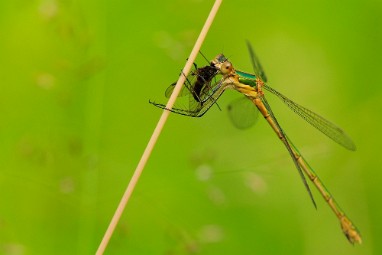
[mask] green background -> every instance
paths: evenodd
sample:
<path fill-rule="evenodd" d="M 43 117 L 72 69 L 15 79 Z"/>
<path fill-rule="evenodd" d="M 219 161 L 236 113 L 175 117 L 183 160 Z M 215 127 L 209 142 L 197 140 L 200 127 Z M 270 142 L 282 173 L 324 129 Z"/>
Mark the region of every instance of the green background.
<path fill-rule="evenodd" d="M 224 1 L 202 48 L 203 53 L 210 58 L 223 51 L 239 70 L 252 71 L 244 40 L 251 41 L 267 73 L 269 84 L 297 102 L 319 113 L 343 127 L 356 143 L 358 151 L 348 152 L 312 128 L 271 95 L 266 94 L 282 126 L 362 233 L 364 244 L 352 247 L 342 234 L 338 221 L 312 185 L 319 209 L 314 209 L 287 152 L 267 124 L 260 118 L 256 126 L 244 131 L 235 129 L 226 116 L 225 105 L 239 94 L 229 90 L 220 100 L 221 111 L 215 106 L 201 119 L 171 115 L 105 253 L 108 254 L 382 254 L 381 198 L 382 192 L 381 154 L 382 38 L 382 2 L 370 0 L 336 1 L 250 1 Z M 165 102 L 164 92 L 167 86 L 176 80 L 214 2 L 201 0 L 139 1 L 1 0 L 0 8 L 0 254 L 94 254 L 131 176 L 161 114 L 161 110 L 149 104 L 148 99 Z"/>

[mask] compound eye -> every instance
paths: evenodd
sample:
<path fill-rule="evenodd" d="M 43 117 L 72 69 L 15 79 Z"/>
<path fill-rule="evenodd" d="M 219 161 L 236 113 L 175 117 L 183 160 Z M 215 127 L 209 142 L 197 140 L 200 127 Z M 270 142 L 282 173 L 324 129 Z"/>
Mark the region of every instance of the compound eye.
<path fill-rule="evenodd" d="M 227 61 L 227 62 L 224 63 L 221 68 L 221 72 L 224 74 L 227 74 L 231 72 L 232 70 L 232 65 L 231 63 Z"/>

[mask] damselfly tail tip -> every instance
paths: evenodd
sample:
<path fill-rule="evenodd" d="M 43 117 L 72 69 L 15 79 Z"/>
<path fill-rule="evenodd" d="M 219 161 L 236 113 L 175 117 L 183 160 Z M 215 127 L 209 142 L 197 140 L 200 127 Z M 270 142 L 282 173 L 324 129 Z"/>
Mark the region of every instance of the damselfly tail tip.
<path fill-rule="evenodd" d="M 361 236 L 359 232 L 350 220 L 350 219 L 345 216 L 344 215 L 340 221 L 341 223 L 341 227 L 343 231 L 343 232 L 351 244 L 357 244 L 355 243 L 362 244 L 362 240 Z"/>

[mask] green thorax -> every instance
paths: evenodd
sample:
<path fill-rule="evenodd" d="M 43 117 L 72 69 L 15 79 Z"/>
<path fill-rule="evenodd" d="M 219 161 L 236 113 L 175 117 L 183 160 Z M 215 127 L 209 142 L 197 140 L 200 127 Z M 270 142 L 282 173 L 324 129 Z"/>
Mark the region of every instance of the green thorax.
<path fill-rule="evenodd" d="M 239 77 L 239 82 L 250 86 L 252 87 L 256 87 L 256 79 L 257 77 L 253 74 L 251 74 L 236 70 L 236 72 Z"/>

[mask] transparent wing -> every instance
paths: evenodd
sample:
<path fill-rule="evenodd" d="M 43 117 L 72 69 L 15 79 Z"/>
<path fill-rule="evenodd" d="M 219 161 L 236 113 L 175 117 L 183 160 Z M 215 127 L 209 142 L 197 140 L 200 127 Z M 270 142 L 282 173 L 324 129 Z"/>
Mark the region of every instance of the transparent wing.
<path fill-rule="evenodd" d="M 299 164 L 293 152 L 292 146 L 293 148 L 294 146 L 281 127 L 278 122 L 272 110 L 265 97 L 263 96 L 262 95 L 261 100 L 262 102 L 266 108 L 271 118 L 276 126 L 276 128 L 280 133 L 283 138 L 282 141 L 286 147 L 297 169 L 305 187 L 313 204 L 315 208 L 317 208 L 313 195 L 307 182 L 300 165 Z"/>
<path fill-rule="evenodd" d="M 258 76 L 265 82 L 267 82 L 267 78 L 265 73 L 255 53 L 254 52 L 253 48 L 249 41 L 246 41 L 247 46 L 250 56 L 253 68 L 256 76 Z"/>
<path fill-rule="evenodd" d="M 171 95 L 175 87 L 176 83 L 171 84 L 168 88 L 167 88 L 165 92 L 165 96 L 166 98 L 170 98 Z M 185 96 L 186 95 L 190 93 L 187 87 L 188 86 L 183 86 L 178 96 L 179 97 Z M 189 83 L 189 79 L 187 78 L 185 83 Z"/>
<path fill-rule="evenodd" d="M 187 116 L 192 117 L 201 117 L 215 104 L 218 99 L 223 93 L 226 87 L 222 85 L 222 79 L 220 81 L 213 85 L 212 89 L 208 90 L 208 94 L 203 95 L 203 100 L 199 101 L 194 100 L 191 94 L 189 96 L 189 100 L 188 104 L 183 105 L 178 103 L 174 108 L 170 109 L 166 108 L 166 105 L 149 101 L 153 105 L 163 109 L 165 109 L 178 114 Z"/>
<path fill-rule="evenodd" d="M 231 102 L 227 107 L 228 114 L 231 121 L 234 125 L 236 127 L 240 129 L 246 129 L 254 125 L 256 122 L 258 118 L 258 114 L 259 112 L 253 103 L 246 97 L 241 97 Z"/>
<path fill-rule="evenodd" d="M 356 146 L 348 135 L 340 128 L 336 125 L 317 114 L 310 110 L 294 102 L 288 98 L 266 84 L 264 84 L 264 88 L 268 91 L 275 95 L 283 101 L 290 109 L 301 117 L 324 134 L 333 140 L 347 149 L 354 151 L 356 150 Z"/>
<path fill-rule="evenodd" d="M 205 114 L 212 105 L 216 103 L 217 98 L 223 93 L 224 89 L 220 89 L 223 80 L 217 78 L 218 73 L 219 73 L 215 66 L 209 65 L 199 68 L 197 68 L 195 64 L 195 69 L 187 76 L 183 87 L 175 105 L 171 110 L 172 112 L 193 117 L 199 117 Z M 170 97 L 176 84 L 172 83 L 167 89 L 165 93 L 166 97 Z M 166 105 L 149 101 L 150 103 L 162 109 L 166 109 Z"/>
<path fill-rule="evenodd" d="M 193 92 L 193 86 L 198 78 L 198 70 L 196 67 L 195 69 L 191 71 L 189 75 L 186 77 L 184 85 L 182 87 L 180 92 L 178 96 L 179 97 L 185 96 Z M 166 98 L 169 98 L 171 95 L 176 85 L 176 82 L 174 82 L 166 89 L 165 94 Z M 180 74 L 183 75 L 184 75 L 184 73 Z"/>

